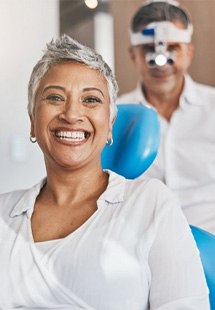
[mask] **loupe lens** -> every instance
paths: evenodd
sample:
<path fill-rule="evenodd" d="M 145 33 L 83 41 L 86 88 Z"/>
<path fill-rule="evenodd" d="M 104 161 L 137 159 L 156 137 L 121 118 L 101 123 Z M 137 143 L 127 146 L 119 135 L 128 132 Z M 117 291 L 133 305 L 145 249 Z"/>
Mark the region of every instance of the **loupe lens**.
<path fill-rule="evenodd" d="M 166 56 L 162 54 L 158 54 L 155 58 L 155 64 L 158 66 L 164 66 L 167 62 L 167 57 Z"/>
<path fill-rule="evenodd" d="M 168 58 L 167 63 L 171 65 L 175 64 L 174 63 L 174 60 L 172 58 Z"/>

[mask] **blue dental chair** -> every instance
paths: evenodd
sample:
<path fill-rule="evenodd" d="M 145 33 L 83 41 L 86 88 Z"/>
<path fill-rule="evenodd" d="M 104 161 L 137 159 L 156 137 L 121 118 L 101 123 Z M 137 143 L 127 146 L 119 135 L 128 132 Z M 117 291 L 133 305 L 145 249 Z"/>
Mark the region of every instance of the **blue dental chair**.
<path fill-rule="evenodd" d="M 112 170 L 129 179 L 133 179 L 139 176 L 149 167 L 156 157 L 159 145 L 159 122 L 157 114 L 151 107 L 138 104 L 122 104 L 118 106 L 118 113 L 114 124 L 112 133 L 113 135 L 113 145 L 105 147 L 102 153 L 101 160 L 103 168 Z"/>
<path fill-rule="evenodd" d="M 139 104 L 124 104 L 118 105 L 118 114 L 113 127 L 113 140 L 114 142 L 112 146 L 106 146 L 103 151 L 101 157 L 102 167 L 105 169 L 109 169 L 129 179 L 133 179 L 139 176 L 147 170 L 154 160 L 157 154 L 159 143 L 160 130 L 158 117 L 156 111 L 150 107 Z M 191 225 L 190 227 L 199 250 L 206 278 L 210 293 L 209 295 L 210 299 L 211 310 L 215 310 L 215 236 L 201 229 Z"/>
<path fill-rule="evenodd" d="M 191 230 L 192 232 L 198 248 L 199 249 L 202 262 L 207 282 L 209 290 L 209 296 L 210 300 L 211 310 L 215 310 L 215 235 L 211 234 L 208 232 L 204 230 L 191 225 L 190 224 Z"/>

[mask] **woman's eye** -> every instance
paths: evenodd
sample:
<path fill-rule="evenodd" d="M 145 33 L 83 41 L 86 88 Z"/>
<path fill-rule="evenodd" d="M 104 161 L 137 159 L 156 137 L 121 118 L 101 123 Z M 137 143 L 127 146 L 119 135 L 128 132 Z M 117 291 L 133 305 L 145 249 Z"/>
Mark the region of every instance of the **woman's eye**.
<path fill-rule="evenodd" d="M 64 98 L 62 96 L 58 95 L 49 95 L 46 97 L 46 101 L 47 100 L 55 102 L 63 102 L 64 100 Z"/>
<path fill-rule="evenodd" d="M 84 99 L 84 102 L 89 103 L 101 103 L 102 102 L 101 99 L 100 99 L 96 97 L 88 97 Z"/>

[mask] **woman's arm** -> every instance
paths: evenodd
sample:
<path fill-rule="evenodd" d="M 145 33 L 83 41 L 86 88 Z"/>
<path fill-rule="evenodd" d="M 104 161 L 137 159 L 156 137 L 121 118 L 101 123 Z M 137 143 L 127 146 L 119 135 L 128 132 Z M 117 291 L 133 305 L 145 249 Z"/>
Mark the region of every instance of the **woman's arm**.
<path fill-rule="evenodd" d="M 155 222 L 156 228 L 155 238 L 149 256 L 149 265 L 151 272 L 151 282 L 150 297 L 149 301 L 150 305 L 150 309 L 163 310 L 191 309 L 196 310 L 205 310 L 210 309 L 208 294 L 208 290 L 198 250 L 187 222 L 180 208 L 175 200 L 171 198 L 166 199 L 156 215 L 157 219 Z"/>

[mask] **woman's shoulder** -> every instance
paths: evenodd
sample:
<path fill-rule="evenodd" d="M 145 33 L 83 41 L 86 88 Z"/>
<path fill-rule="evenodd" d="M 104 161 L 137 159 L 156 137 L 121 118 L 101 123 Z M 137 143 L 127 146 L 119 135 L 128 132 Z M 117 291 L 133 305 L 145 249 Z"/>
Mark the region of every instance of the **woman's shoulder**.
<path fill-rule="evenodd" d="M 40 188 L 43 181 L 41 181 L 41 182 L 29 188 L 23 189 L 19 189 L 4 193 L 0 194 L 0 214 L 3 213 L 10 213 L 21 200 L 25 201 L 28 200 L 29 197 L 36 196 Z"/>
<path fill-rule="evenodd" d="M 147 196 L 154 197 L 158 197 L 158 196 L 162 197 L 172 196 L 172 194 L 168 187 L 161 181 L 155 178 L 151 178 L 142 176 L 140 178 L 132 179 L 128 179 L 110 170 L 108 172 L 110 176 L 109 182 L 112 187 L 115 185 L 121 185 L 117 188 L 124 191 L 124 196 L 127 197 L 135 196 L 138 197 Z"/>
<path fill-rule="evenodd" d="M 161 181 L 155 178 L 150 178 L 146 177 L 144 178 L 139 178 L 132 180 L 126 180 L 126 184 L 127 190 L 133 192 L 136 196 L 138 193 L 144 195 L 149 195 L 152 197 L 172 197 L 172 193 L 166 185 Z"/>
<path fill-rule="evenodd" d="M 125 210 L 131 206 L 135 206 L 135 210 L 139 209 L 139 211 L 143 212 L 147 211 L 153 213 L 159 210 L 164 209 L 166 210 L 170 207 L 165 207 L 165 205 L 175 205 L 179 203 L 174 195 L 164 183 L 157 179 L 144 177 L 133 179 L 127 179 L 109 170 L 110 177 L 110 181 L 109 186 L 111 188 L 111 192 L 108 192 L 108 195 L 114 193 L 114 197 L 120 197 L 120 200 L 123 201 L 123 209 Z"/>
<path fill-rule="evenodd" d="M 19 189 L 21 190 L 16 190 L 8 192 L 7 192 L 0 194 L 0 204 L 4 203 L 2 202 L 7 202 L 11 200 L 13 201 L 15 200 L 19 200 L 19 198 L 23 196 L 23 194 L 27 192 L 30 189 Z"/>
<path fill-rule="evenodd" d="M 130 205 L 135 206 L 136 209 L 140 210 L 136 212 L 144 213 L 147 217 L 157 219 L 167 215 L 169 213 L 175 212 L 179 212 L 180 206 L 177 198 L 171 191 L 164 183 L 157 179 L 151 178 L 140 178 L 142 179 L 128 180 L 126 181 L 124 203 Z"/>
<path fill-rule="evenodd" d="M 10 215 L 12 211 L 17 204 L 25 194 L 27 190 L 25 189 L 21 189 L 23 190 L 16 190 L 9 192 L 1 194 L 0 195 L 0 216 L 1 218 L 8 217 L 8 215 Z"/>
<path fill-rule="evenodd" d="M 125 218 L 127 223 L 130 223 L 131 226 L 141 230 L 142 231 L 150 231 L 157 227 L 153 234 L 157 231 L 159 225 L 170 219 L 178 216 L 180 221 L 180 215 L 182 212 L 177 198 L 166 185 L 159 180 L 154 178 L 145 178 L 143 177 L 131 180 L 121 177 L 117 175 L 116 177 L 121 181 L 121 186 L 117 189 L 122 192 L 122 199 L 120 205 L 119 211 L 122 217 Z"/>

